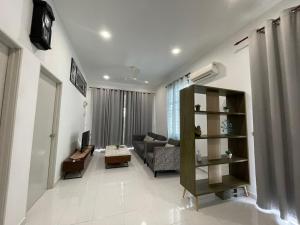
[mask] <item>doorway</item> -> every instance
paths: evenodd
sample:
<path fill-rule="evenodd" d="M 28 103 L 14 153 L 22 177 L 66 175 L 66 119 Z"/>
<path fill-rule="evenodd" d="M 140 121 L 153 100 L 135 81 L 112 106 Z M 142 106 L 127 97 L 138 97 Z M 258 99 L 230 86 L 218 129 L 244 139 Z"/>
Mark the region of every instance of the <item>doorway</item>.
<path fill-rule="evenodd" d="M 8 184 L 9 173 L 11 158 L 12 145 L 14 128 L 15 124 L 15 116 L 16 110 L 18 89 L 19 83 L 19 71 L 21 60 L 22 55 L 22 51 L 20 47 L 2 32 L 0 30 L 0 224 L 4 223 L 5 212 Z"/>
<path fill-rule="evenodd" d="M 59 84 L 52 77 L 47 75 L 42 71 L 40 75 L 38 89 L 38 93 L 36 109 L 33 139 L 31 159 L 29 181 L 28 194 L 27 209 L 29 210 L 40 197 L 45 193 L 47 189 L 51 188 L 49 182 L 50 177 L 53 172 L 52 171 L 54 160 L 51 159 L 55 154 L 52 152 L 55 151 L 56 127 L 55 125 L 57 118 L 58 86 Z"/>
<path fill-rule="evenodd" d="M 0 42 L 0 119 L 1 121 L 2 104 L 4 93 L 5 79 L 6 75 L 7 67 L 8 60 L 9 48 Z"/>

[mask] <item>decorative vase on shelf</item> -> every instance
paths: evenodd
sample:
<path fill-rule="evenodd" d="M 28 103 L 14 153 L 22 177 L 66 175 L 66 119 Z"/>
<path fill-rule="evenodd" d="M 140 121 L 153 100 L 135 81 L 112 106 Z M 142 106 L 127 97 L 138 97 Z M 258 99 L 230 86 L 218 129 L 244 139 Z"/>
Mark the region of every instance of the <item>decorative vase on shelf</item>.
<path fill-rule="evenodd" d="M 200 150 L 197 150 L 196 157 L 197 162 L 201 162 L 202 161 L 201 154 Z"/>
<path fill-rule="evenodd" d="M 202 131 L 201 132 L 201 127 L 200 126 L 196 126 L 195 129 L 195 136 L 197 137 L 201 137 Z"/>
<path fill-rule="evenodd" d="M 198 104 L 196 105 L 195 106 L 195 111 L 198 112 L 200 111 L 201 107 L 202 106 Z"/>
<path fill-rule="evenodd" d="M 229 150 L 227 150 L 226 153 L 227 156 L 230 160 L 232 157 L 233 156 L 231 151 Z"/>

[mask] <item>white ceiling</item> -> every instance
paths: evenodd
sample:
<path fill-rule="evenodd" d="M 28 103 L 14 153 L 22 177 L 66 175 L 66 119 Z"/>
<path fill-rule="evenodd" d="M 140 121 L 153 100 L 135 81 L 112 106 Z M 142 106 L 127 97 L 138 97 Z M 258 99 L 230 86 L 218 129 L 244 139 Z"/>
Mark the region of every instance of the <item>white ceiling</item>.
<path fill-rule="evenodd" d="M 72 41 L 88 80 L 92 83 L 104 81 L 101 75 L 108 74 L 112 77 L 110 82 L 128 83 L 133 84 L 132 80 L 125 81 L 124 77 L 130 74 L 129 66 L 137 66 L 140 70 L 139 80 L 149 80 L 149 86 L 156 87 L 163 81 L 164 77 L 195 56 L 211 48 L 240 29 L 262 13 L 276 4 L 281 0 L 54 0 L 56 7 Z M 112 39 L 106 42 L 98 35 L 100 29 L 108 29 L 112 34 Z M 177 56 L 170 55 L 170 50 L 175 46 L 182 48 L 182 53 Z"/>

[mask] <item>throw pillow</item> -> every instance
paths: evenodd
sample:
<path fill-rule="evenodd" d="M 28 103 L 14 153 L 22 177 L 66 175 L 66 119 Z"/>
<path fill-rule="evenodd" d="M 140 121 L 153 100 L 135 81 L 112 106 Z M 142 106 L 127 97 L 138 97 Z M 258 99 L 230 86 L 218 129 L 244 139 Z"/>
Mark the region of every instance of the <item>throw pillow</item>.
<path fill-rule="evenodd" d="M 144 139 L 144 141 L 149 142 L 154 141 L 154 138 L 150 137 L 151 136 L 146 135 Z"/>
<path fill-rule="evenodd" d="M 172 145 L 167 143 L 165 146 L 167 148 L 175 147 L 175 145 Z"/>

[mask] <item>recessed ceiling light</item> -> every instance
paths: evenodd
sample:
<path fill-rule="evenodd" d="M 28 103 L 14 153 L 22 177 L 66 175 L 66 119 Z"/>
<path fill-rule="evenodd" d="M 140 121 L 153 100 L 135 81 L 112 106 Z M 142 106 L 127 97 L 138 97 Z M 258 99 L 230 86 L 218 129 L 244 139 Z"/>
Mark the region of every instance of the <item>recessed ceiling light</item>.
<path fill-rule="evenodd" d="M 110 79 L 110 76 L 109 75 L 105 75 L 104 74 L 103 79 L 108 80 Z"/>
<path fill-rule="evenodd" d="M 177 48 L 173 48 L 171 52 L 172 52 L 173 55 L 177 55 L 181 53 L 182 50 L 180 48 L 176 47 Z"/>
<path fill-rule="evenodd" d="M 112 39 L 111 38 L 112 36 L 110 32 L 106 30 L 101 30 L 99 33 L 102 38 L 106 40 Z"/>
<path fill-rule="evenodd" d="M 144 81 L 145 84 L 149 84 L 149 81 Z"/>

